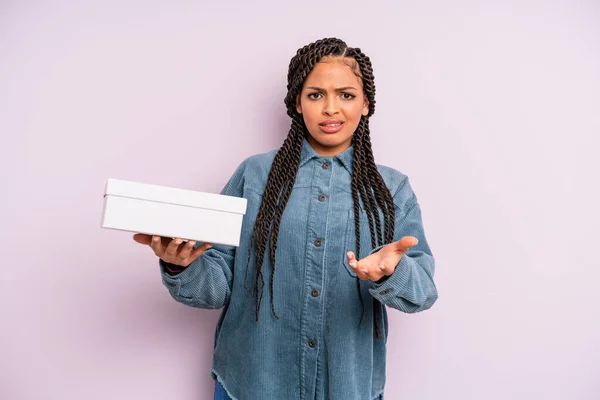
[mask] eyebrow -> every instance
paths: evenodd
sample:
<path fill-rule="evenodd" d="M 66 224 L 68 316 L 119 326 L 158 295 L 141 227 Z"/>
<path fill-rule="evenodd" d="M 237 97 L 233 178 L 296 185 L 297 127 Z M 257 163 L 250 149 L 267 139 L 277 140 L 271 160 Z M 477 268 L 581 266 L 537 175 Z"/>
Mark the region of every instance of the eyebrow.
<path fill-rule="evenodd" d="M 335 90 L 339 92 L 340 91 L 353 90 L 357 90 L 356 88 L 349 86 L 345 86 L 347 87 L 343 87 L 335 89 Z M 311 87 L 307 87 L 307 89 L 311 89 L 325 92 L 326 90 L 322 88 L 313 86 L 309 86 Z"/>

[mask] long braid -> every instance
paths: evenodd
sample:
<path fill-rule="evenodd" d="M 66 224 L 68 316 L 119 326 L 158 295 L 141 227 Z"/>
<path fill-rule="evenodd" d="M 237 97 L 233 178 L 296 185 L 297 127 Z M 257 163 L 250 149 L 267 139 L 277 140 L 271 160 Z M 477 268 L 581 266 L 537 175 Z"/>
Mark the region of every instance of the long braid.
<path fill-rule="evenodd" d="M 362 118 L 359 128 L 355 134 L 359 134 L 358 140 L 352 140 L 359 146 L 355 150 L 358 156 L 359 161 L 358 165 L 359 171 L 355 172 L 353 166 L 353 176 L 364 177 L 363 169 L 367 172 L 364 184 L 370 195 L 372 190 L 378 207 L 382 210 L 384 218 L 384 225 L 383 242 L 381 242 L 379 213 L 370 201 L 367 216 L 372 212 L 375 216 L 377 231 L 376 239 L 370 222 L 371 236 L 371 242 L 379 245 L 393 242 L 395 226 L 395 211 L 391 194 L 377 168 L 375 163 L 370 140 L 369 117 L 374 114 L 375 100 L 375 92 L 374 77 L 371 63 L 369 57 L 362 53 L 359 48 L 349 48 L 346 53 L 347 57 L 354 58 L 360 68 L 364 92 L 369 102 L 369 112 L 366 118 Z M 375 336 L 379 338 L 381 334 L 378 319 L 379 311 L 381 304 L 373 298 L 373 308 Z"/>
<path fill-rule="evenodd" d="M 385 237 L 383 243 L 391 243 L 393 240 L 394 231 L 395 211 L 392 195 L 387 187 L 380 174 L 371 174 L 371 181 L 376 189 L 374 191 L 378 206 L 384 211 Z M 376 166 L 371 146 L 370 136 L 370 132 L 368 128 L 368 119 L 366 122 L 365 137 L 363 141 L 365 145 L 366 162 L 370 167 L 371 171 L 377 168 Z"/>
<path fill-rule="evenodd" d="M 373 178 L 380 175 L 377 170 L 375 164 L 369 162 L 368 154 L 372 152 L 370 145 L 368 122 L 364 117 L 360 123 L 355 136 L 355 142 L 357 147 L 355 150 L 359 155 L 354 158 L 353 167 L 353 180 L 359 181 L 363 188 L 360 192 L 364 204 L 369 204 L 369 207 L 365 207 L 370 229 L 372 249 L 383 243 L 380 227 L 381 226 L 379 214 L 376 204 L 376 198 L 382 198 L 377 188 L 372 185 Z M 375 299 L 373 299 L 373 309 L 375 336 L 379 338 L 381 335 L 378 318 L 380 303 Z M 382 208 L 385 220 L 389 222 L 387 206 L 384 203 Z M 386 224 L 386 234 L 389 234 L 388 228 L 389 224 Z M 376 230 L 373 229 L 373 218 L 375 221 Z M 359 248 L 357 245 L 357 251 L 360 255 Z M 357 242 L 360 240 L 357 234 Z M 392 237 L 393 235 L 393 226 L 392 228 Z"/>
<path fill-rule="evenodd" d="M 362 118 L 358 128 L 359 132 L 360 152 L 359 150 L 361 163 L 360 174 L 360 178 L 363 186 L 362 193 L 364 203 L 368 202 L 369 206 L 367 209 L 367 215 L 369 223 L 370 231 L 374 233 L 373 224 L 373 218 L 375 222 L 375 231 L 377 235 L 372 234 L 371 241 L 372 249 L 378 246 L 382 240 L 381 230 L 381 226 L 379 218 L 374 218 L 378 212 L 377 207 L 376 200 L 372 190 L 369 167 L 366 161 L 366 146 L 364 142 L 366 134 L 365 129 L 365 119 Z"/>
<path fill-rule="evenodd" d="M 392 242 L 394 231 L 394 207 L 391 194 L 377 169 L 372 152 L 368 119 L 374 113 L 375 101 L 375 91 L 374 78 L 370 59 L 357 48 L 350 48 L 341 40 L 334 38 L 326 38 L 312 43 L 300 49 L 289 63 L 287 93 L 284 102 L 292 122 L 288 135 L 273 161 L 251 237 L 251 242 L 248 252 L 248 266 L 250 262 L 251 248 L 255 248 L 256 266 L 254 273 L 254 293 L 256 305 L 256 318 L 258 322 L 264 286 L 262 267 L 267 245 L 269 245 L 269 260 L 272 268 L 269 282 L 272 314 L 278 319 L 274 306 L 273 292 L 277 242 L 281 218 L 292 191 L 298 169 L 303 139 L 309 134 L 302 117 L 296 110 L 296 99 L 302 89 L 304 82 L 316 63 L 326 56 L 332 56 L 352 58 L 357 62 L 352 69 L 362 79 L 365 96 L 369 102 L 369 111 L 367 116 L 362 118 L 352 140 L 355 149 L 351 184 L 355 221 L 357 258 L 361 256 L 360 240 L 361 210 L 361 198 L 369 224 L 372 247 Z M 374 299 L 373 304 L 375 336 L 380 337 L 378 317 L 381 304 Z M 356 278 L 357 288 L 361 303 L 364 307 L 359 278 Z M 381 210 L 384 219 L 383 225 L 378 211 Z"/>
<path fill-rule="evenodd" d="M 281 148 L 275 156 L 268 178 L 267 183 L 252 235 L 253 240 L 251 244 L 255 245 L 256 263 L 254 282 L 256 309 L 256 320 L 258 321 L 264 285 L 264 280 L 262 272 L 262 266 L 264 259 L 264 255 L 272 223 L 273 225 L 277 205 L 282 211 L 288 198 L 280 199 L 284 184 L 289 183 L 290 189 L 294 184 L 300 157 L 300 148 L 293 143 L 303 140 L 304 134 L 297 124 L 292 124 L 289 134 Z M 270 250 L 272 267 L 271 280 L 273 281 L 275 261 L 274 255 L 278 237 L 273 237 L 270 243 Z M 270 284 L 271 294 L 272 310 L 275 316 L 272 292 L 272 284 Z M 295 168 L 289 167 L 295 158 Z M 246 268 L 247 274 L 248 264 Z"/>
<path fill-rule="evenodd" d="M 291 151 L 287 156 L 284 162 L 286 166 L 285 170 L 284 170 L 287 176 L 284 179 L 284 187 L 282 188 L 281 199 L 277 207 L 270 236 L 271 243 L 270 252 L 270 260 L 272 267 L 270 279 L 271 304 L 272 312 L 277 319 L 278 319 L 274 309 L 273 289 L 275 268 L 275 257 L 280 224 L 282 215 L 286 204 L 291 194 L 299 164 L 303 139 L 303 135 L 299 134 L 297 127 Z"/>
<path fill-rule="evenodd" d="M 356 255 L 357 259 L 361 259 L 360 232 L 360 202 L 359 195 L 362 191 L 362 184 L 360 181 L 360 174 L 356 172 L 362 169 L 361 160 L 359 156 L 360 152 L 360 144 L 359 135 L 354 134 L 352 140 L 353 145 L 355 150 L 354 153 L 351 181 L 351 185 L 353 201 L 353 206 L 355 227 Z M 360 279 L 356 278 L 357 289 L 362 310 L 359 325 L 362 323 L 362 319 L 364 312 L 364 304 L 360 284 Z"/>

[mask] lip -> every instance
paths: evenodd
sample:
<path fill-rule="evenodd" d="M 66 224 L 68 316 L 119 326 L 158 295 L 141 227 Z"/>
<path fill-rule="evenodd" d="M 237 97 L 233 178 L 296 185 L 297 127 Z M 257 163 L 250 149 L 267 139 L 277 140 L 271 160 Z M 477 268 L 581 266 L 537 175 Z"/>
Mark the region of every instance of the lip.
<path fill-rule="evenodd" d="M 343 128 L 344 124 L 344 122 L 340 120 L 327 120 L 320 123 L 319 122 L 319 126 L 322 131 L 326 133 L 335 133 L 339 131 Z M 326 126 L 333 124 L 340 124 L 337 126 Z"/>

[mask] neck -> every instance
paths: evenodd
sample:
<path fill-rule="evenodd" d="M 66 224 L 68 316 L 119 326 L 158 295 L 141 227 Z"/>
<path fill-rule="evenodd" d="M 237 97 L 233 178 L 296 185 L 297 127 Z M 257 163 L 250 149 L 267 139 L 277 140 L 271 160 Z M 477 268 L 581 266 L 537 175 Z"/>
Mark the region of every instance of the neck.
<path fill-rule="evenodd" d="M 315 152 L 321 156 L 326 156 L 330 157 L 335 156 L 343 152 L 349 148 L 352 144 L 352 136 L 346 141 L 337 145 L 328 146 L 322 144 L 317 141 L 311 136 L 307 134 L 307 141 L 315 151 Z"/>

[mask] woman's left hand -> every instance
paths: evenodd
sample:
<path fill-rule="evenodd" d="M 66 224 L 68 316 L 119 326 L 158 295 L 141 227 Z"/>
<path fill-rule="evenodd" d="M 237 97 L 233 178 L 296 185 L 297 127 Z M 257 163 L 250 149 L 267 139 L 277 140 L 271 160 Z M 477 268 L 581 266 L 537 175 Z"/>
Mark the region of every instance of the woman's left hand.
<path fill-rule="evenodd" d="M 350 251 L 347 254 L 349 264 L 360 279 L 365 280 L 378 281 L 385 276 L 391 276 L 400 260 L 411 247 L 417 245 L 418 239 L 412 236 L 406 236 L 397 241 L 387 244 L 375 253 L 368 256 L 359 261 L 355 257 L 354 253 Z"/>

